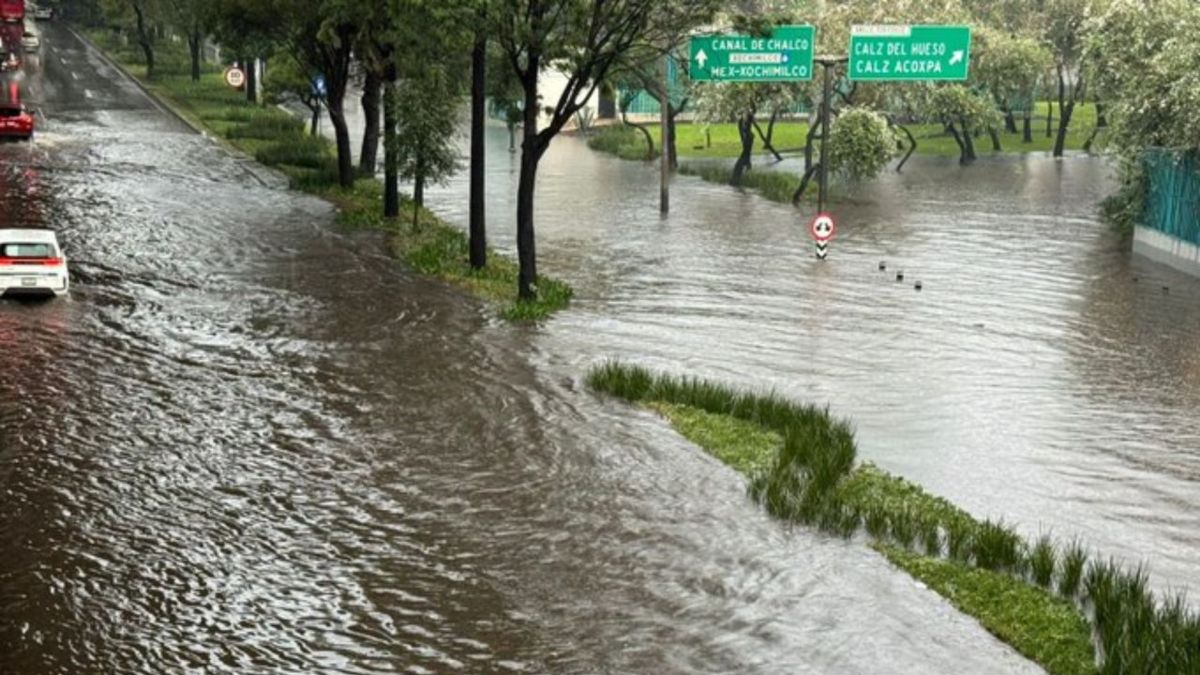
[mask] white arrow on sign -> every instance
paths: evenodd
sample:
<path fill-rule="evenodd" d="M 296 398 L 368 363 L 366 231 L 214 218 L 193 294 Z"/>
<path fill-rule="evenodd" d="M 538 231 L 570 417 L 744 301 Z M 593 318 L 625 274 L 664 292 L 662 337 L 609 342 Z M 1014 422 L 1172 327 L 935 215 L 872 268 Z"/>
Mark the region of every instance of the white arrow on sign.
<path fill-rule="evenodd" d="M 954 51 L 948 65 L 954 65 L 963 61 L 965 54 L 963 50 Z"/>
<path fill-rule="evenodd" d="M 705 64 L 708 59 L 708 56 L 702 48 L 696 55 L 696 59 L 700 67 L 704 69 Z"/>

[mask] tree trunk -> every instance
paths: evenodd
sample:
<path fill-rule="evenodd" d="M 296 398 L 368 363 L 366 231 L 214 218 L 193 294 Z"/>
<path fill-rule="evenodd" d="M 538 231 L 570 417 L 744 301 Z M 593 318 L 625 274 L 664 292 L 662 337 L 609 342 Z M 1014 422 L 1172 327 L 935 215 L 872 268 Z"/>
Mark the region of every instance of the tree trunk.
<path fill-rule="evenodd" d="M 352 159 L 351 143 L 348 127 L 343 108 L 344 100 L 331 95 L 327 105 L 331 122 L 335 131 L 339 179 L 339 183 L 344 189 L 353 187 L 355 179 L 355 172 Z"/>
<path fill-rule="evenodd" d="M 799 205 L 813 177 L 820 169 L 820 164 L 815 164 L 806 170 L 798 187 L 793 196 L 792 201 L 793 205 Z"/>
<path fill-rule="evenodd" d="M 512 123 L 508 123 L 507 128 L 509 136 L 509 149 L 510 153 L 514 153 L 516 150 L 516 131 L 517 125 Z"/>
<path fill-rule="evenodd" d="M 1017 128 L 1013 111 L 1006 105 L 1004 108 L 1004 120 L 1006 133 L 1017 133 Z"/>
<path fill-rule="evenodd" d="M 471 133 L 470 148 L 470 182 L 469 251 L 470 264 L 473 269 L 481 269 L 486 265 L 485 174 L 486 151 L 485 146 L 487 37 L 482 31 L 476 34 L 472 55 Z"/>
<path fill-rule="evenodd" d="M 962 120 L 962 134 L 964 151 L 963 164 L 970 163 L 976 160 L 977 156 L 974 143 L 973 136 L 966 122 Z"/>
<path fill-rule="evenodd" d="M 198 27 L 194 27 L 188 36 L 188 43 L 191 60 L 191 78 L 193 82 L 199 82 L 201 78 L 201 54 L 204 37 Z"/>
<path fill-rule="evenodd" d="M 522 82 L 524 97 L 521 161 L 517 200 L 517 242 L 519 263 L 518 298 L 525 301 L 536 300 L 537 294 L 536 243 L 534 225 L 534 202 L 537 172 L 541 149 L 538 134 L 538 113 L 539 107 L 538 82 L 541 66 L 541 55 L 538 49 L 530 49 L 527 56 L 525 77 Z"/>
<path fill-rule="evenodd" d="M 903 167 L 915 152 L 917 148 L 917 141 L 909 129 L 903 125 L 898 125 L 899 129 L 904 132 L 909 142 L 909 147 L 906 153 L 896 168 L 897 173 L 901 172 Z"/>
<path fill-rule="evenodd" d="M 960 134 L 953 122 L 946 125 L 946 131 L 952 136 L 960 150 L 960 164 L 964 164 L 968 163 L 966 146 L 964 142 L 964 134 Z"/>
<path fill-rule="evenodd" d="M 359 172 L 365 176 L 374 176 L 377 169 L 379 144 L 381 129 L 381 96 L 382 78 L 379 73 L 368 70 L 365 75 L 364 90 L 361 99 L 361 103 L 365 117 L 364 134 L 360 153 Z"/>
<path fill-rule="evenodd" d="M 1032 143 L 1033 139 L 1032 122 L 1032 110 L 1026 110 L 1023 116 L 1023 129 L 1022 131 L 1024 143 Z"/>
<path fill-rule="evenodd" d="M 1097 119 L 1096 126 L 1099 128 L 1107 128 L 1108 124 L 1106 115 L 1105 104 L 1097 102 L 1095 106 Z"/>
<path fill-rule="evenodd" d="M 1060 122 L 1054 147 L 1053 156 L 1057 158 L 1062 157 L 1064 153 L 1066 140 L 1072 115 L 1074 110 L 1075 104 L 1074 100 L 1070 100 L 1060 107 Z"/>
<path fill-rule="evenodd" d="M 155 75 L 155 56 L 151 39 L 147 31 L 144 12 L 140 3 L 133 3 L 133 8 L 135 13 L 138 35 L 138 42 L 143 52 L 147 70 L 147 79 L 153 79 Z"/>
<path fill-rule="evenodd" d="M 246 66 L 246 95 L 247 101 L 253 104 L 258 104 L 257 92 L 258 84 L 257 80 L 258 62 L 257 58 L 248 59 Z"/>
<path fill-rule="evenodd" d="M 753 126 L 763 144 L 764 149 L 768 150 L 774 157 L 777 162 L 782 162 L 784 158 L 780 154 L 772 145 L 771 138 L 769 133 L 764 133 L 761 127 L 756 121 Z"/>
<path fill-rule="evenodd" d="M 384 192 L 384 216 L 390 219 L 398 218 L 400 213 L 399 192 L 399 159 L 396 148 L 397 122 L 397 105 L 396 74 L 394 67 L 389 67 L 384 79 L 383 87 L 384 145 L 385 165 Z"/>
<path fill-rule="evenodd" d="M 1002 150 L 1001 142 L 999 134 L 995 128 L 988 126 L 988 132 L 991 139 L 994 152 L 1001 152 Z"/>
<path fill-rule="evenodd" d="M 308 106 L 311 111 L 310 135 L 314 136 L 318 136 L 318 130 L 320 111 L 320 104 L 318 100 L 316 104 Z"/>
<path fill-rule="evenodd" d="M 636 129 L 642 133 L 645 139 L 647 146 L 647 152 L 645 158 L 646 161 L 654 160 L 655 154 L 655 145 L 651 134 L 646 126 L 628 121 L 627 112 L 623 109 L 621 112 L 621 120 L 624 125 Z"/>
<path fill-rule="evenodd" d="M 820 127 L 818 123 L 810 118 L 809 125 L 809 130 L 806 136 L 806 140 L 804 152 L 805 162 L 805 171 L 806 173 L 812 169 L 814 161 L 815 143 Z"/>
<path fill-rule="evenodd" d="M 1053 114 L 1053 101 L 1047 101 L 1047 111 L 1046 122 L 1045 135 L 1048 139 L 1052 136 Z"/>
<path fill-rule="evenodd" d="M 731 185 L 740 187 L 745 174 L 752 167 L 752 157 L 755 134 L 754 128 L 755 122 L 755 113 L 747 113 L 738 120 L 738 128 L 742 146 L 741 154 L 735 164 L 730 181 Z"/>
<path fill-rule="evenodd" d="M 414 232 L 420 231 L 420 215 L 424 205 L 425 177 L 425 173 L 424 168 L 418 165 L 414 178 L 413 213 L 412 228 Z"/>

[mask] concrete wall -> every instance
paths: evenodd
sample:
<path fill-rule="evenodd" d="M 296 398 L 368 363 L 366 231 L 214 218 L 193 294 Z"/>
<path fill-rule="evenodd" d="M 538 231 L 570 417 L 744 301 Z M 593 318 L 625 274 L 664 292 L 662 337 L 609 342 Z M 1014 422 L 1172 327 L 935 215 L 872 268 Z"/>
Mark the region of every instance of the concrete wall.
<path fill-rule="evenodd" d="M 1191 275 L 1200 276 L 1200 246 L 1185 241 L 1151 228 L 1138 226 L 1135 232 L 1133 252 Z"/>

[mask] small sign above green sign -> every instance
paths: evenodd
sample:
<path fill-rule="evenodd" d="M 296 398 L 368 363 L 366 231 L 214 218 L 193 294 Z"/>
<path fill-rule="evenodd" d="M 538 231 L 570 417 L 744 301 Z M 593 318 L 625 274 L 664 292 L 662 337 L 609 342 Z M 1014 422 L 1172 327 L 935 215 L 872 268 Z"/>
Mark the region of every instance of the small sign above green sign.
<path fill-rule="evenodd" d="M 971 37 L 969 26 L 887 25 L 852 26 L 848 72 L 851 81 L 909 81 L 966 80 L 968 76 Z"/>
<path fill-rule="evenodd" d="M 806 26 L 779 26 L 768 36 L 726 35 L 695 37 L 690 40 L 690 78 L 694 81 L 752 82 L 799 81 L 812 79 L 815 35 L 815 28 Z"/>

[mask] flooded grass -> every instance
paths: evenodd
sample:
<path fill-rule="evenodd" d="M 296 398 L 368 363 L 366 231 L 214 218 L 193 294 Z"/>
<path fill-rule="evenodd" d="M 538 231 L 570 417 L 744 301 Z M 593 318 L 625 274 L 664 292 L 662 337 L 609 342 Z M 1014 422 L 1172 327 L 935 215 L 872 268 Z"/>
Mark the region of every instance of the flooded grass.
<path fill-rule="evenodd" d="M 574 292 L 566 283 L 541 275 L 536 301 L 520 301 L 517 297 L 518 263 L 489 249 L 487 268 L 475 271 L 469 266 L 468 236 L 423 208 L 413 228 L 413 204 L 402 196 L 401 216 L 394 221 L 382 217 L 382 184 L 374 178 L 359 179 L 351 190 L 339 187 L 335 151 L 328 139 L 306 135 L 303 122 L 279 108 L 251 105 L 241 93 L 226 87 L 219 72 L 208 65 L 199 83 L 190 80 L 190 63 L 180 49 L 161 48 L 156 78 L 147 81 L 144 67 L 138 66 L 140 55 L 99 31 L 89 35 L 169 107 L 192 124 L 209 130 L 218 141 L 288 175 L 291 188 L 332 201 L 339 209 L 338 222 L 346 227 L 379 229 L 391 233 L 391 252 L 419 273 L 450 283 L 490 303 L 506 321 L 529 322 L 544 319 L 567 306 Z"/>
<path fill-rule="evenodd" d="M 586 381 L 592 389 L 659 410 L 683 435 L 748 476 L 748 493 L 773 515 L 849 538 L 863 528 L 890 561 L 939 593 L 1051 673 L 1096 673 L 1097 651 L 1105 672 L 1200 673 L 1200 616 L 1189 612 L 1181 597 L 1159 603 L 1150 591 L 1142 567 L 1127 573 L 1115 561 L 1087 563 L 1087 552 L 1078 541 L 1059 548 L 1047 534 L 1031 546 L 1004 521 L 977 520 L 955 505 L 869 463 L 857 464 L 853 433 L 848 424 L 831 416 L 828 410 L 791 402 L 773 393 L 747 394 L 701 379 L 660 375 L 639 367 L 610 362 L 590 370 Z M 1089 609 L 1098 643 L 1083 610 Z"/>
<path fill-rule="evenodd" d="M 681 123 L 676 126 L 678 154 L 683 159 L 734 159 L 740 155 L 742 142 L 735 123 L 705 125 Z M 588 141 L 591 148 L 630 160 L 646 160 L 646 142 L 641 133 L 629 127 L 613 126 L 601 130 Z M 1037 102 L 1033 116 L 1034 128 L 1031 142 L 1025 143 L 1021 132 L 1012 133 L 1000 129 L 1001 153 L 1012 154 L 1051 152 L 1055 139 L 1044 134 L 1047 102 Z M 917 140 L 916 154 L 958 157 L 960 152 L 956 143 L 941 124 L 909 124 L 908 128 Z M 809 127 L 805 117 L 780 120 L 775 127 L 772 144 L 783 154 L 795 154 L 803 152 Z M 1076 106 L 1066 141 L 1066 150 L 1080 151 L 1097 123 L 1095 104 L 1087 103 Z M 986 133 L 979 133 L 975 142 L 977 152 L 981 158 L 993 153 L 990 139 Z M 661 144 L 661 127 L 655 121 L 646 124 L 657 149 Z M 763 152 L 761 139 L 756 139 L 756 152 Z"/>
<path fill-rule="evenodd" d="M 771 201 L 780 203 L 791 204 L 794 193 L 801 181 L 801 177 L 793 173 L 781 171 L 761 171 L 750 170 L 743 176 L 741 188 L 754 191 Z M 730 185 L 731 170 L 729 166 L 708 164 L 702 165 L 684 163 L 678 171 L 681 175 L 698 177 L 707 182 L 717 184 Z M 817 188 L 814 183 L 813 192 Z"/>
<path fill-rule="evenodd" d="M 1030 552 L 1028 564 L 1031 575 L 1035 583 L 1044 588 L 1050 588 L 1053 581 L 1057 558 L 1057 552 L 1052 539 L 1049 535 L 1042 535 Z"/>
<path fill-rule="evenodd" d="M 876 545 L 877 549 L 893 564 L 919 579 L 963 612 L 978 619 L 982 626 L 1053 675 L 1083 675 L 1095 672 L 1093 649 L 1090 639 L 1091 631 L 1085 619 L 1072 604 L 1041 589 L 1028 585 L 1011 575 L 975 568 L 956 562 L 921 556 L 894 546 Z"/>

